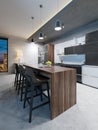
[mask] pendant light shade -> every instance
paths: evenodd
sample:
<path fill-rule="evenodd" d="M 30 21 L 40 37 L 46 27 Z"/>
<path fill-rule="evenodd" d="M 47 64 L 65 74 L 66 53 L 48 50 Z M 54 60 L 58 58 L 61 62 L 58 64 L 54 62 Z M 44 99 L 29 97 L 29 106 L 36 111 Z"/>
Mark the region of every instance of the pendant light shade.
<path fill-rule="evenodd" d="M 43 7 L 43 5 L 41 4 L 39 5 L 40 9 L 40 23 L 42 23 L 41 16 L 42 16 L 41 12 L 42 14 L 41 10 Z M 44 36 L 42 32 L 40 32 L 39 35 L 39 39 L 42 40 L 44 39 Z"/>
<path fill-rule="evenodd" d="M 42 40 L 44 39 L 43 34 L 41 31 L 39 34 L 39 39 Z"/>
<path fill-rule="evenodd" d="M 34 39 L 32 38 L 31 42 L 34 43 Z"/>
<path fill-rule="evenodd" d="M 55 29 L 56 31 L 60 31 L 62 29 L 61 24 L 61 23 L 58 19 L 55 24 Z"/>

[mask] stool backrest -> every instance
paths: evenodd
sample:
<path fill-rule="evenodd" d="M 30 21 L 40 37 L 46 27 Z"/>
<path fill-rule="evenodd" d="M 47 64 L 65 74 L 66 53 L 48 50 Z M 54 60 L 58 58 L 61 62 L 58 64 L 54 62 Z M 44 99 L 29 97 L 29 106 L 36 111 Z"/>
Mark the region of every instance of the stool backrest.
<path fill-rule="evenodd" d="M 15 64 L 15 73 L 18 74 L 19 72 L 19 65 L 17 64 Z"/>
<path fill-rule="evenodd" d="M 22 76 L 25 76 L 25 68 L 21 65 L 19 65 L 19 71 Z"/>
<path fill-rule="evenodd" d="M 26 67 L 25 75 L 32 78 L 32 82 L 34 83 L 39 82 L 37 80 L 33 69 L 29 67 Z"/>

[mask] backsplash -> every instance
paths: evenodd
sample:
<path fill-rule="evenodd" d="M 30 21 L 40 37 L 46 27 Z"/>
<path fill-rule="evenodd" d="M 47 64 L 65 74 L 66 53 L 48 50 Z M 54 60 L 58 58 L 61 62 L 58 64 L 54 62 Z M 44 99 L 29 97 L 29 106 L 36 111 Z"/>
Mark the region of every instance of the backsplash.
<path fill-rule="evenodd" d="M 59 56 L 61 63 L 68 64 L 77 64 L 81 65 L 85 63 L 85 54 L 71 54 L 69 55 L 61 55 Z"/>

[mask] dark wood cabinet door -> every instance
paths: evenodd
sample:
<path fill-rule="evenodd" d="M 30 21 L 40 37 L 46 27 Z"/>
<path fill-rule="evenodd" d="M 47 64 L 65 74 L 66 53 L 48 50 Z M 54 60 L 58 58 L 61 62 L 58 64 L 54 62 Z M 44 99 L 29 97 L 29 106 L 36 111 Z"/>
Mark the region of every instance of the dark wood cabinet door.
<path fill-rule="evenodd" d="M 75 48 L 71 47 L 67 47 L 69 48 L 65 48 L 64 53 L 67 54 L 74 54 L 74 50 L 73 49 Z"/>
<path fill-rule="evenodd" d="M 94 43 L 94 42 L 91 44 L 86 44 L 85 47 L 85 53 L 96 52 L 98 52 L 98 42 Z"/>
<path fill-rule="evenodd" d="M 84 54 L 85 47 L 83 46 L 85 45 L 78 45 L 80 46 L 76 46 L 65 48 L 65 54 Z"/>
<path fill-rule="evenodd" d="M 89 65 L 98 65 L 98 52 L 90 52 L 86 53 L 86 64 Z"/>
<path fill-rule="evenodd" d="M 98 42 L 98 31 L 96 31 L 86 34 L 86 44 L 94 44 L 92 43 Z"/>
<path fill-rule="evenodd" d="M 75 48 L 74 51 L 75 49 L 75 54 L 83 54 L 84 52 L 84 46 L 82 45 L 77 46 L 73 47 Z"/>

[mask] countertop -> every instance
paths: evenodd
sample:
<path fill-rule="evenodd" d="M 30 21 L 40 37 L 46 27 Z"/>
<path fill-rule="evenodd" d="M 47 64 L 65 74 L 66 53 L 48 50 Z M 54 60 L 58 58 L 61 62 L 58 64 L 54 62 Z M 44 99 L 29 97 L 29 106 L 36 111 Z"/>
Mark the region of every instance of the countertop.
<path fill-rule="evenodd" d="M 73 68 L 64 67 L 60 66 L 50 66 L 52 67 L 44 66 L 43 64 L 43 67 L 39 67 L 37 64 L 36 66 L 30 65 L 25 65 L 25 66 L 33 68 L 39 70 L 50 73 L 54 73 L 66 71 L 73 70 Z"/>

